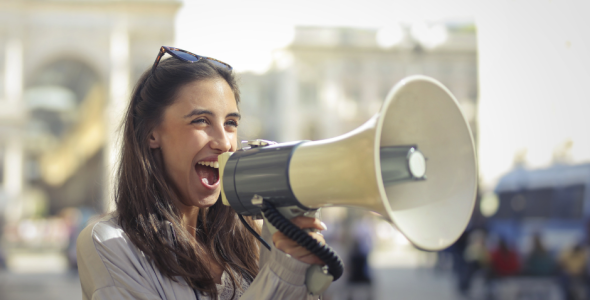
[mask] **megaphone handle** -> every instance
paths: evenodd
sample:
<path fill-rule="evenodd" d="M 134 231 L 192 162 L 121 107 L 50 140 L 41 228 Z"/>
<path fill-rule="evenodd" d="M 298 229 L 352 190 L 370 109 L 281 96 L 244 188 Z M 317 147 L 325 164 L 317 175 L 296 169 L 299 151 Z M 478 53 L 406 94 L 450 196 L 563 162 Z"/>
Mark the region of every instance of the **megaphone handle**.
<path fill-rule="evenodd" d="M 306 232 L 296 226 L 284 216 L 268 201 L 263 200 L 262 211 L 266 220 L 271 225 L 284 234 L 317 256 L 326 263 L 328 270 L 334 281 L 340 278 L 343 272 L 343 265 L 342 261 L 334 251 L 326 244 L 321 244 L 313 238 Z"/>

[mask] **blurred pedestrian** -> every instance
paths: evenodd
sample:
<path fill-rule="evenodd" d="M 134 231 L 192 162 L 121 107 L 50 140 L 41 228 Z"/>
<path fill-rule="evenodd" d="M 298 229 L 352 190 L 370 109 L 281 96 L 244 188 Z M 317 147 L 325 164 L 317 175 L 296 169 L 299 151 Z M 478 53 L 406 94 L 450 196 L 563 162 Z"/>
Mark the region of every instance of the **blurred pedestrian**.
<path fill-rule="evenodd" d="M 586 292 L 585 283 L 587 274 L 586 270 L 588 262 L 588 251 L 582 242 L 580 242 L 573 247 L 563 250 L 558 257 L 558 261 L 560 272 L 559 280 L 561 289 L 565 300 L 577 300 L 585 297 Z"/>
<path fill-rule="evenodd" d="M 349 288 L 348 299 L 352 300 L 356 300 L 362 297 L 365 299 L 370 300 L 372 296 L 371 288 L 372 281 L 369 268 L 368 259 L 368 254 L 363 251 L 359 242 L 355 240 L 353 243 L 349 256 L 348 263 L 348 275 Z"/>
<path fill-rule="evenodd" d="M 523 274 L 530 276 L 550 276 L 555 275 L 556 269 L 556 264 L 555 260 L 549 251 L 545 247 L 542 240 L 540 234 L 535 234 L 533 237 L 533 245 L 532 250 L 528 254 L 525 259 L 523 270 Z"/>
<path fill-rule="evenodd" d="M 360 219 L 352 223 L 352 245 L 349 252 L 348 259 L 348 278 L 349 288 L 348 299 L 355 300 L 360 299 L 364 299 L 368 300 L 372 299 L 372 280 L 371 271 L 368 259 L 370 253 L 373 247 L 373 234 L 374 230 L 371 220 L 369 216 L 365 216 Z"/>
<path fill-rule="evenodd" d="M 518 275 L 520 273 L 521 269 L 520 261 L 517 253 L 507 242 L 503 237 L 499 237 L 496 248 L 492 250 L 489 256 L 489 267 L 486 276 L 486 283 L 487 287 L 486 294 L 486 299 L 496 299 L 498 291 L 498 282 L 507 277 Z"/>
<path fill-rule="evenodd" d="M 488 269 L 490 257 L 486 244 L 486 233 L 482 230 L 474 230 L 469 234 L 468 243 L 463 256 L 465 263 L 459 275 L 459 291 L 463 294 L 467 294 L 470 289 L 472 280 L 475 274 L 479 271 Z"/>
<path fill-rule="evenodd" d="M 0 213 L 0 270 L 4 269 L 7 267 L 6 264 L 6 258 L 4 250 L 2 241 L 4 237 L 4 219 L 2 215 Z"/>
<path fill-rule="evenodd" d="M 65 250 L 65 254 L 67 258 L 69 268 L 72 272 L 77 270 L 77 263 L 76 246 L 77 238 L 81 230 L 82 212 L 77 208 L 73 207 L 69 207 L 63 209 L 59 214 L 62 218 L 64 222 L 67 229 L 68 240 L 68 244 Z"/>
<path fill-rule="evenodd" d="M 517 275 L 521 269 L 520 261 L 517 252 L 511 247 L 508 244 L 504 238 L 500 237 L 499 239 L 497 248 L 491 252 L 490 259 L 490 268 L 491 274 L 490 274 L 493 278 L 497 278 Z"/>
<path fill-rule="evenodd" d="M 451 246 L 443 251 L 450 253 L 452 261 L 452 269 L 458 278 L 460 278 L 463 271 L 466 267 L 465 257 L 464 254 L 468 244 L 468 238 L 472 229 L 467 229 L 463 232 L 457 240 Z"/>
<path fill-rule="evenodd" d="M 271 251 L 261 247 L 246 226 L 261 230 L 249 216 L 242 224 L 233 209 L 220 201 L 220 189 L 218 155 L 238 150 L 239 91 L 232 69 L 228 64 L 172 47 L 162 47 L 151 69 L 143 73 L 135 87 L 124 119 L 121 155 L 115 190 L 116 211 L 84 229 L 77 242 L 78 263 L 83 299 L 313 299 L 304 283 L 306 271 L 311 264 L 323 264 L 319 258 L 279 232 L 272 235 Z M 315 218 L 297 217 L 291 220 L 300 228 L 324 230 L 325 226 Z M 312 230 L 309 234 L 320 242 L 324 242 L 322 235 Z M 266 239 L 271 242 L 270 234 L 265 230 Z M 172 58 L 161 60 L 168 53 Z"/>

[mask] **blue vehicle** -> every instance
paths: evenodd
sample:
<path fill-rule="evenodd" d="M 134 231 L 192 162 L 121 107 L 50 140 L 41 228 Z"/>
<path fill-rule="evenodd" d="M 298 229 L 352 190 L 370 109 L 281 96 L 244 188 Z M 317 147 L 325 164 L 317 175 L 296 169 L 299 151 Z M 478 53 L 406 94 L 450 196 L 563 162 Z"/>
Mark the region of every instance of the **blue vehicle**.
<path fill-rule="evenodd" d="M 559 164 L 543 169 L 533 170 L 517 168 L 502 177 L 496 187 L 495 192 L 498 197 L 499 203 L 497 212 L 489 218 L 487 224 L 490 234 L 503 237 L 521 253 L 527 253 L 530 249 L 533 235 L 537 233 L 541 234 L 545 245 L 551 252 L 557 252 L 583 241 L 588 242 L 588 236 L 590 216 L 590 164 L 569 165 Z"/>

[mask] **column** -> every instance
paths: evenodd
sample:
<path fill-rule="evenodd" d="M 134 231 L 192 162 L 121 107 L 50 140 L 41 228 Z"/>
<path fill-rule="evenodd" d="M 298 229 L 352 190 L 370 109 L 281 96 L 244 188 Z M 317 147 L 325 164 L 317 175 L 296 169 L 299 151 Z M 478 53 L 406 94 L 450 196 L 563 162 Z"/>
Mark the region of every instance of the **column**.
<path fill-rule="evenodd" d="M 17 37 L 12 37 L 7 40 L 5 51 L 4 88 L 4 100 L 1 107 L 9 111 L 5 111 L 1 116 L 7 120 L 8 128 L 4 143 L 4 157 L 0 158 L 4 160 L 3 167 L 4 179 L 2 183 L 3 189 L 7 196 L 8 203 L 0 203 L 0 208 L 5 207 L 19 207 L 18 201 L 23 191 L 23 152 L 22 137 L 19 118 L 22 105 L 21 101 L 23 92 L 23 49 L 21 40 Z M 6 214 L 8 220 L 14 220 L 20 218 L 20 214 L 14 211 L 7 209 Z"/>
<path fill-rule="evenodd" d="M 121 146 L 120 141 L 120 135 L 118 129 L 120 124 L 129 100 L 130 71 L 129 52 L 129 36 L 126 15 L 123 14 L 115 16 L 110 35 L 110 44 L 109 48 L 110 63 L 109 86 L 109 100 L 105 111 L 106 125 L 106 139 L 104 155 L 105 176 L 104 180 L 106 187 L 104 196 L 103 207 L 106 212 L 114 210 L 114 190 L 115 178 Z"/>

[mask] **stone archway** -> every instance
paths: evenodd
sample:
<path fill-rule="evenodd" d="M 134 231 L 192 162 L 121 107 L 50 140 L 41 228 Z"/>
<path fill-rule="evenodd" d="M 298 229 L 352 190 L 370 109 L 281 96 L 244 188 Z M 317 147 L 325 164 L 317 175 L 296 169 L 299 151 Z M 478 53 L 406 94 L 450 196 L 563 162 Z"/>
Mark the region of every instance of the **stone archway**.
<path fill-rule="evenodd" d="M 42 190 L 45 195 L 47 212 L 53 214 L 66 207 L 87 207 L 99 211 L 104 208 L 101 206 L 104 164 L 102 155 L 105 139 L 104 108 L 107 101 L 104 87 L 95 71 L 85 63 L 69 59 L 58 59 L 40 68 L 29 80 L 24 91 L 23 99 L 29 113 L 30 120 L 26 126 L 28 155 L 26 163 L 29 184 Z"/>

